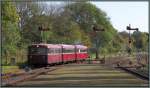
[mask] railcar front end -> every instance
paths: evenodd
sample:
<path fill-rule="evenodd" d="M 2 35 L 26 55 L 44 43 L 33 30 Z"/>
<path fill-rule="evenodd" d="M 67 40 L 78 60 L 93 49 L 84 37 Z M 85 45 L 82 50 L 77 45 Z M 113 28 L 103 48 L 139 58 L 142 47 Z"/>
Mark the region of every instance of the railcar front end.
<path fill-rule="evenodd" d="M 47 63 L 47 47 L 46 46 L 38 45 L 32 45 L 28 47 L 28 64 L 30 65 L 37 66 L 46 65 Z"/>

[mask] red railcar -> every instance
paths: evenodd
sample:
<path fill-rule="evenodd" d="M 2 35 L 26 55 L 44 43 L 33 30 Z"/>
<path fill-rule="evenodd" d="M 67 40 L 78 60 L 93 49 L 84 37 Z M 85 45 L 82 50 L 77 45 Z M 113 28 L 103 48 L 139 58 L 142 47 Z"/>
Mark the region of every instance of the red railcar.
<path fill-rule="evenodd" d="M 61 46 L 55 45 L 48 45 L 48 49 L 47 47 L 48 51 L 47 53 L 48 53 L 47 57 L 48 56 L 47 60 L 48 58 L 47 62 L 49 62 L 46 64 L 51 64 L 55 63 L 53 64 L 57 63 L 61 63 L 62 61 L 62 51 Z"/>
<path fill-rule="evenodd" d="M 62 55 L 63 53 L 62 58 L 64 63 L 67 62 L 71 62 L 75 61 L 75 49 L 74 45 L 67 45 L 63 44 L 61 45 L 62 47 Z"/>
<path fill-rule="evenodd" d="M 29 48 L 28 57 L 28 63 L 31 65 L 42 66 L 40 65 L 44 66 L 43 65 L 45 66 L 51 64 L 63 63 L 76 61 L 79 60 L 86 60 L 84 59 L 88 58 L 87 49 L 87 47 L 82 45 L 74 45 L 58 44 L 32 44 L 32 45 L 27 48 Z"/>
<path fill-rule="evenodd" d="M 29 46 L 28 59 L 28 63 L 31 65 L 45 65 L 49 64 L 60 63 L 62 62 L 61 47 L 61 46 L 50 44 L 31 44 L 33 45 Z"/>
<path fill-rule="evenodd" d="M 76 56 L 77 60 L 86 60 L 84 59 L 88 58 L 87 48 L 88 49 L 86 46 L 80 45 L 75 45 L 76 52 Z"/>
<path fill-rule="evenodd" d="M 39 44 L 40 45 L 35 45 L 37 44 L 33 45 L 32 45 L 27 48 L 29 49 L 28 52 L 29 50 L 28 55 L 28 63 L 31 65 L 39 65 L 46 64 L 47 63 L 46 58 L 47 60 L 47 46 Z"/>

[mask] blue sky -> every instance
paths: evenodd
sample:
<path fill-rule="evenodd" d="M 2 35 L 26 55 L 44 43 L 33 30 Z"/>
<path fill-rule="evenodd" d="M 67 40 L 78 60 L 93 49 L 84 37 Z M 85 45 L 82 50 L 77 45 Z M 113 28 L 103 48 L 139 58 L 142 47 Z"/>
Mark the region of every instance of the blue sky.
<path fill-rule="evenodd" d="M 102 10 L 107 13 L 107 16 L 110 17 L 110 20 L 114 28 L 118 30 L 119 31 L 126 31 L 126 25 L 127 27 L 130 23 L 132 28 L 139 28 L 140 31 L 145 32 L 149 32 L 148 25 L 149 21 L 148 8 L 149 5 L 147 1 L 133 1 L 135 2 L 127 1 L 111 1 L 113 2 L 109 1 L 91 1 L 91 3 L 95 5 Z M 61 3 L 60 1 L 56 2 L 58 1 L 52 3 L 58 4 L 62 4 Z M 46 2 L 49 4 L 52 2 Z"/>
<path fill-rule="evenodd" d="M 127 27 L 130 23 L 132 28 L 137 28 L 135 27 L 139 28 L 140 31 L 147 32 L 149 31 L 148 26 L 148 2 L 128 2 L 130 1 L 122 2 L 124 1 L 117 2 L 113 1 L 113 2 L 95 1 L 96 2 L 92 1 L 94 2 L 90 2 L 107 13 L 108 17 L 110 17 L 110 20 L 112 24 L 114 27 L 115 28 L 119 31 L 125 31 L 126 29 L 126 25 Z"/>

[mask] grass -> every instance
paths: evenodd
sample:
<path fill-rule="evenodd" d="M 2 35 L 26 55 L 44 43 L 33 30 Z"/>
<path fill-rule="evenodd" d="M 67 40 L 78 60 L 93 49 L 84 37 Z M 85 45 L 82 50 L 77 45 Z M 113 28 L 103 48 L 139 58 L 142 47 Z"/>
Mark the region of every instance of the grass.
<path fill-rule="evenodd" d="M 19 67 L 17 66 L 2 66 L 2 74 L 11 73 L 15 73 L 19 71 Z"/>
<path fill-rule="evenodd" d="M 105 58 L 110 57 L 118 57 L 118 54 L 104 54 L 106 55 L 100 53 L 99 56 L 100 58 L 104 58 L 105 55 L 105 57 Z M 89 54 L 90 56 L 90 60 L 94 60 L 96 56 L 95 53 L 91 53 Z M 123 54 L 126 55 L 127 57 L 127 54 Z"/>

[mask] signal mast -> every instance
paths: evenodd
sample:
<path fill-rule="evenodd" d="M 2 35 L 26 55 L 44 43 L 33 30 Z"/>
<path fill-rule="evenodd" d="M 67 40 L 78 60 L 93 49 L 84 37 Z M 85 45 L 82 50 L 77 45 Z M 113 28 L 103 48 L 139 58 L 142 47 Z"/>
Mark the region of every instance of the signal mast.
<path fill-rule="evenodd" d="M 41 42 L 43 42 L 43 37 L 44 31 L 49 31 L 49 28 L 44 28 L 43 26 L 39 26 L 38 28 L 41 34 Z M 45 42 L 46 44 L 46 41 Z"/>
<path fill-rule="evenodd" d="M 128 53 L 132 54 L 131 53 L 131 44 L 132 40 L 131 39 L 131 35 L 130 31 L 133 30 L 139 31 L 138 30 L 140 29 L 136 28 L 131 28 L 131 25 L 129 24 L 130 25 L 125 28 L 128 30 L 129 30 L 129 38 L 128 42 L 129 44 L 129 48 Z"/>

